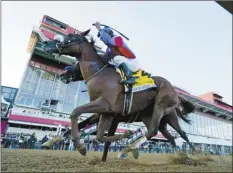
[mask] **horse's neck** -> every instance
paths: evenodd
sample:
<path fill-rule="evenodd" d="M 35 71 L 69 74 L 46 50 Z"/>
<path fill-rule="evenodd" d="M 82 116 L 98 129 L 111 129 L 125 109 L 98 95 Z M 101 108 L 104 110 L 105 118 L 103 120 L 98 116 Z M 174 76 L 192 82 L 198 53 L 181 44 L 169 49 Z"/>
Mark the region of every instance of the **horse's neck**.
<path fill-rule="evenodd" d="M 88 43 L 83 47 L 85 47 L 82 52 L 82 58 L 80 62 L 80 69 L 83 76 L 84 80 L 86 80 L 92 76 L 96 73 L 102 68 L 103 68 L 105 64 L 103 62 L 97 53 L 95 52 L 93 47 Z"/>

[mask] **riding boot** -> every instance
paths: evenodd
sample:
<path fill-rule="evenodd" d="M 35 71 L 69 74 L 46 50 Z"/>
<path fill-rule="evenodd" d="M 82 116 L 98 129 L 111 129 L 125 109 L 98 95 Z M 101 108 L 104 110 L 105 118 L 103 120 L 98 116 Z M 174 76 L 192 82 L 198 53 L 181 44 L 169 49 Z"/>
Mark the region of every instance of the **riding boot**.
<path fill-rule="evenodd" d="M 132 75 L 132 73 L 130 69 L 129 69 L 125 63 L 123 63 L 119 65 L 119 68 L 123 70 L 126 76 L 126 80 L 123 80 L 123 78 L 120 82 L 120 83 L 125 84 L 135 84 L 136 82 Z"/>

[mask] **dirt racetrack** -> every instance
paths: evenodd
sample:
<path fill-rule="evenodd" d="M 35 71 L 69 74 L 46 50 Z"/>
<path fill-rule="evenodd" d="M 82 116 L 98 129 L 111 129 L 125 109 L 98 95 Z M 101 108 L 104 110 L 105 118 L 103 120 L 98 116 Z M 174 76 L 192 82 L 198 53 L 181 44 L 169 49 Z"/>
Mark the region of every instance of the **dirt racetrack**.
<path fill-rule="evenodd" d="M 11 172 L 15 171 L 20 172 L 57 172 L 232 172 L 232 156 L 211 156 L 211 161 L 205 160 L 205 165 L 199 166 L 194 166 L 177 164 L 173 164 L 169 163 L 173 156 L 158 154 L 147 154 L 141 153 L 139 159 L 134 160 L 130 153 L 126 160 L 122 160 L 116 159 L 116 153 L 109 153 L 108 161 L 104 163 L 100 161 L 102 153 L 98 152 L 89 152 L 86 157 L 81 156 L 78 151 L 68 151 L 46 150 L 27 150 L 23 149 L 19 150 L 9 149 L 2 149 L 2 155 L 1 159 L 2 163 L 2 167 L 1 168 L 2 172 Z M 198 155 L 191 157 L 196 157 L 197 160 L 204 156 Z"/>

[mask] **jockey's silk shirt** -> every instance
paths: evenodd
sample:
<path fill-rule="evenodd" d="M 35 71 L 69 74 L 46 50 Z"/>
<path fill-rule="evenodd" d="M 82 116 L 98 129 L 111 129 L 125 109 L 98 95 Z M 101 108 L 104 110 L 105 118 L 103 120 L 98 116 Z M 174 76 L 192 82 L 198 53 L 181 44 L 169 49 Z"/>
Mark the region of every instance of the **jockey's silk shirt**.
<path fill-rule="evenodd" d="M 105 43 L 108 47 L 106 51 L 107 54 L 111 56 L 112 55 L 115 53 L 113 51 L 115 47 L 122 55 L 123 56 L 129 59 L 134 59 L 136 58 L 135 54 L 134 54 L 123 40 L 122 37 L 118 36 L 111 37 L 108 33 L 103 30 L 105 29 L 101 29 L 99 32 L 101 40 Z"/>

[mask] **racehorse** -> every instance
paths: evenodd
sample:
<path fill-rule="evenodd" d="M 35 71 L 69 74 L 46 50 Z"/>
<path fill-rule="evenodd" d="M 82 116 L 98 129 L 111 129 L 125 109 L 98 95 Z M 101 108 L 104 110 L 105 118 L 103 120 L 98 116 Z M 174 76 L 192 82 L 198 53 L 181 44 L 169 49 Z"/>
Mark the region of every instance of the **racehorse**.
<path fill-rule="evenodd" d="M 127 138 L 133 134 L 128 132 L 123 135 L 104 136 L 104 132 L 109 129 L 110 125 L 118 124 L 113 120 L 118 116 L 122 116 L 122 111 L 124 107 L 125 93 L 124 86 L 120 82 L 121 78 L 114 68 L 110 67 L 104 63 L 96 52 L 93 43 L 88 41 L 86 37 L 90 30 L 77 34 L 69 34 L 68 36 L 64 36 L 64 40 L 62 42 L 54 41 L 50 41 L 50 45 L 46 46 L 48 42 L 44 42 L 43 50 L 48 54 L 57 53 L 75 57 L 79 62 L 81 72 L 85 81 L 86 81 L 90 99 L 90 103 L 77 107 L 71 112 L 71 135 L 75 148 L 77 148 L 82 155 L 86 155 L 86 150 L 84 145 L 79 142 L 77 118 L 83 113 L 96 113 L 101 114 L 98 125 L 97 135 L 96 137 L 99 142 L 110 142 L 120 140 L 124 138 Z M 157 89 L 150 89 L 134 93 L 134 98 L 131 105 L 131 112 L 127 115 L 131 116 L 140 113 L 139 117 L 146 126 L 148 131 L 143 138 L 135 141 L 129 148 L 133 149 L 138 146 L 141 142 L 145 142 L 145 139 L 149 140 L 158 132 L 161 119 L 166 115 L 171 114 L 177 115 L 175 108 L 178 107 L 179 101 L 179 96 L 169 81 L 161 77 L 152 77 L 157 86 Z"/>
<path fill-rule="evenodd" d="M 168 124 L 174 128 L 189 145 L 190 143 L 185 136 L 185 132 L 182 131 L 176 116 L 173 114 L 168 114 L 163 117 L 161 121 L 159 126 L 159 130 L 163 135 L 163 136 L 167 138 L 169 142 L 171 142 L 172 146 L 174 147 L 176 146 L 174 138 L 168 131 L 167 128 L 167 124 Z M 76 65 L 72 65 L 76 68 L 73 72 L 67 71 L 63 72 L 65 73 L 60 74 L 59 79 L 63 82 L 67 84 L 71 82 L 82 81 L 83 81 L 83 78 L 80 70 L 79 63 L 76 63 Z M 184 116 L 194 111 L 195 109 L 194 105 L 181 97 L 179 97 L 180 100 L 179 105 L 176 109 L 177 115 L 183 120 L 187 123 L 190 124 L 190 120 L 186 119 Z M 108 132 L 108 136 L 110 136 L 114 134 L 116 130 L 116 128 L 119 122 L 131 123 L 134 122 L 141 122 L 141 120 L 138 116 L 134 117 L 126 116 L 117 116 L 113 124 L 110 128 Z M 100 115 L 98 114 L 94 114 L 82 122 L 80 122 L 78 126 L 80 130 L 86 127 L 86 125 L 92 125 L 99 122 Z M 52 142 L 49 141 L 43 145 L 47 147 L 51 147 L 56 140 L 60 141 L 62 137 L 66 137 L 70 135 L 71 130 L 69 128 L 69 130 L 65 132 L 60 136 Z M 106 161 L 107 157 L 108 150 L 110 145 L 110 142 L 106 142 L 104 148 L 104 153 L 103 151 L 102 161 Z M 190 145 L 191 149 L 194 146 Z M 138 156 L 132 155 L 136 158 Z"/>
<path fill-rule="evenodd" d="M 168 124 L 176 130 L 185 141 L 189 144 L 191 148 L 193 147 L 189 141 L 184 131 L 182 131 L 181 126 L 180 128 L 179 122 L 175 114 L 170 114 L 166 115 L 162 118 L 159 126 L 159 130 L 163 135 L 171 143 L 173 147 L 177 147 L 173 136 L 171 135 L 167 129 L 167 124 Z M 186 119 L 184 115 L 186 115 L 194 111 L 195 110 L 195 106 L 181 97 L 179 97 L 180 101 L 179 106 L 175 108 L 178 116 L 185 122 L 189 124 L 190 124 L 190 120 Z M 64 73 L 60 74 L 60 80 L 67 84 L 71 82 L 79 81 L 83 81 L 83 78 L 80 70 L 79 63 L 76 63 L 74 72 L 65 71 Z M 141 120 L 138 115 L 137 117 L 130 116 L 132 117 L 126 116 L 117 116 L 111 126 L 108 132 L 108 136 L 110 136 L 114 135 L 117 126 L 119 122 L 131 123 L 136 122 L 141 122 Z M 92 125 L 99 122 L 100 115 L 98 114 L 94 114 L 85 120 L 79 123 L 79 130 L 83 129 L 87 125 Z M 106 142 L 104 148 L 104 153 L 103 151 L 102 161 L 106 161 L 107 157 L 108 149 L 109 151 L 110 142 Z M 63 136 L 67 136 L 70 135 L 70 129 L 64 133 Z M 133 156 L 136 158 L 135 153 Z"/>
<path fill-rule="evenodd" d="M 175 139 L 174 138 L 169 132 L 167 129 L 167 124 L 168 124 L 173 127 L 188 144 L 192 144 L 186 139 L 188 139 L 184 132 L 182 131 L 178 121 L 176 115 L 172 114 L 168 114 L 163 117 L 161 121 L 159 126 L 159 130 L 163 135 L 171 143 L 173 147 L 176 147 Z M 184 116 L 194 111 L 195 109 L 194 105 L 181 97 L 178 98 L 180 98 L 180 102 L 178 107 L 176 107 L 176 111 L 178 116 L 187 123 L 190 124 L 190 120 L 186 119 Z M 59 79 L 65 83 L 67 84 L 71 82 L 82 81 L 83 81 L 83 78 L 80 69 L 79 64 L 78 62 L 75 66 L 75 71 L 73 72 L 65 71 L 64 73 L 60 74 Z M 137 117 L 129 116 L 117 116 L 113 123 L 112 124 L 108 132 L 108 136 L 110 136 L 114 135 L 117 126 L 119 122 L 131 123 L 136 122 L 141 122 L 141 120 L 138 115 Z M 80 130 L 84 128 L 88 125 L 92 125 L 99 122 L 100 114 L 93 114 L 93 115 L 78 124 L 78 126 L 79 130 Z M 104 146 L 104 150 L 102 158 L 102 161 L 106 161 L 107 157 L 108 149 L 109 151 L 110 142 L 106 142 Z M 57 140 L 61 140 L 62 137 L 66 137 L 70 135 L 71 131 L 70 128 L 69 130 L 63 133 L 62 136 L 58 137 Z M 44 146 L 48 147 L 52 146 L 56 139 L 53 142 L 49 141 L 47 143 L 43 144 Z M 191 149 L 194 146 L 190 145 Z M 134 153 L 133 152 L 135 158 L 137 158 Z"/>

